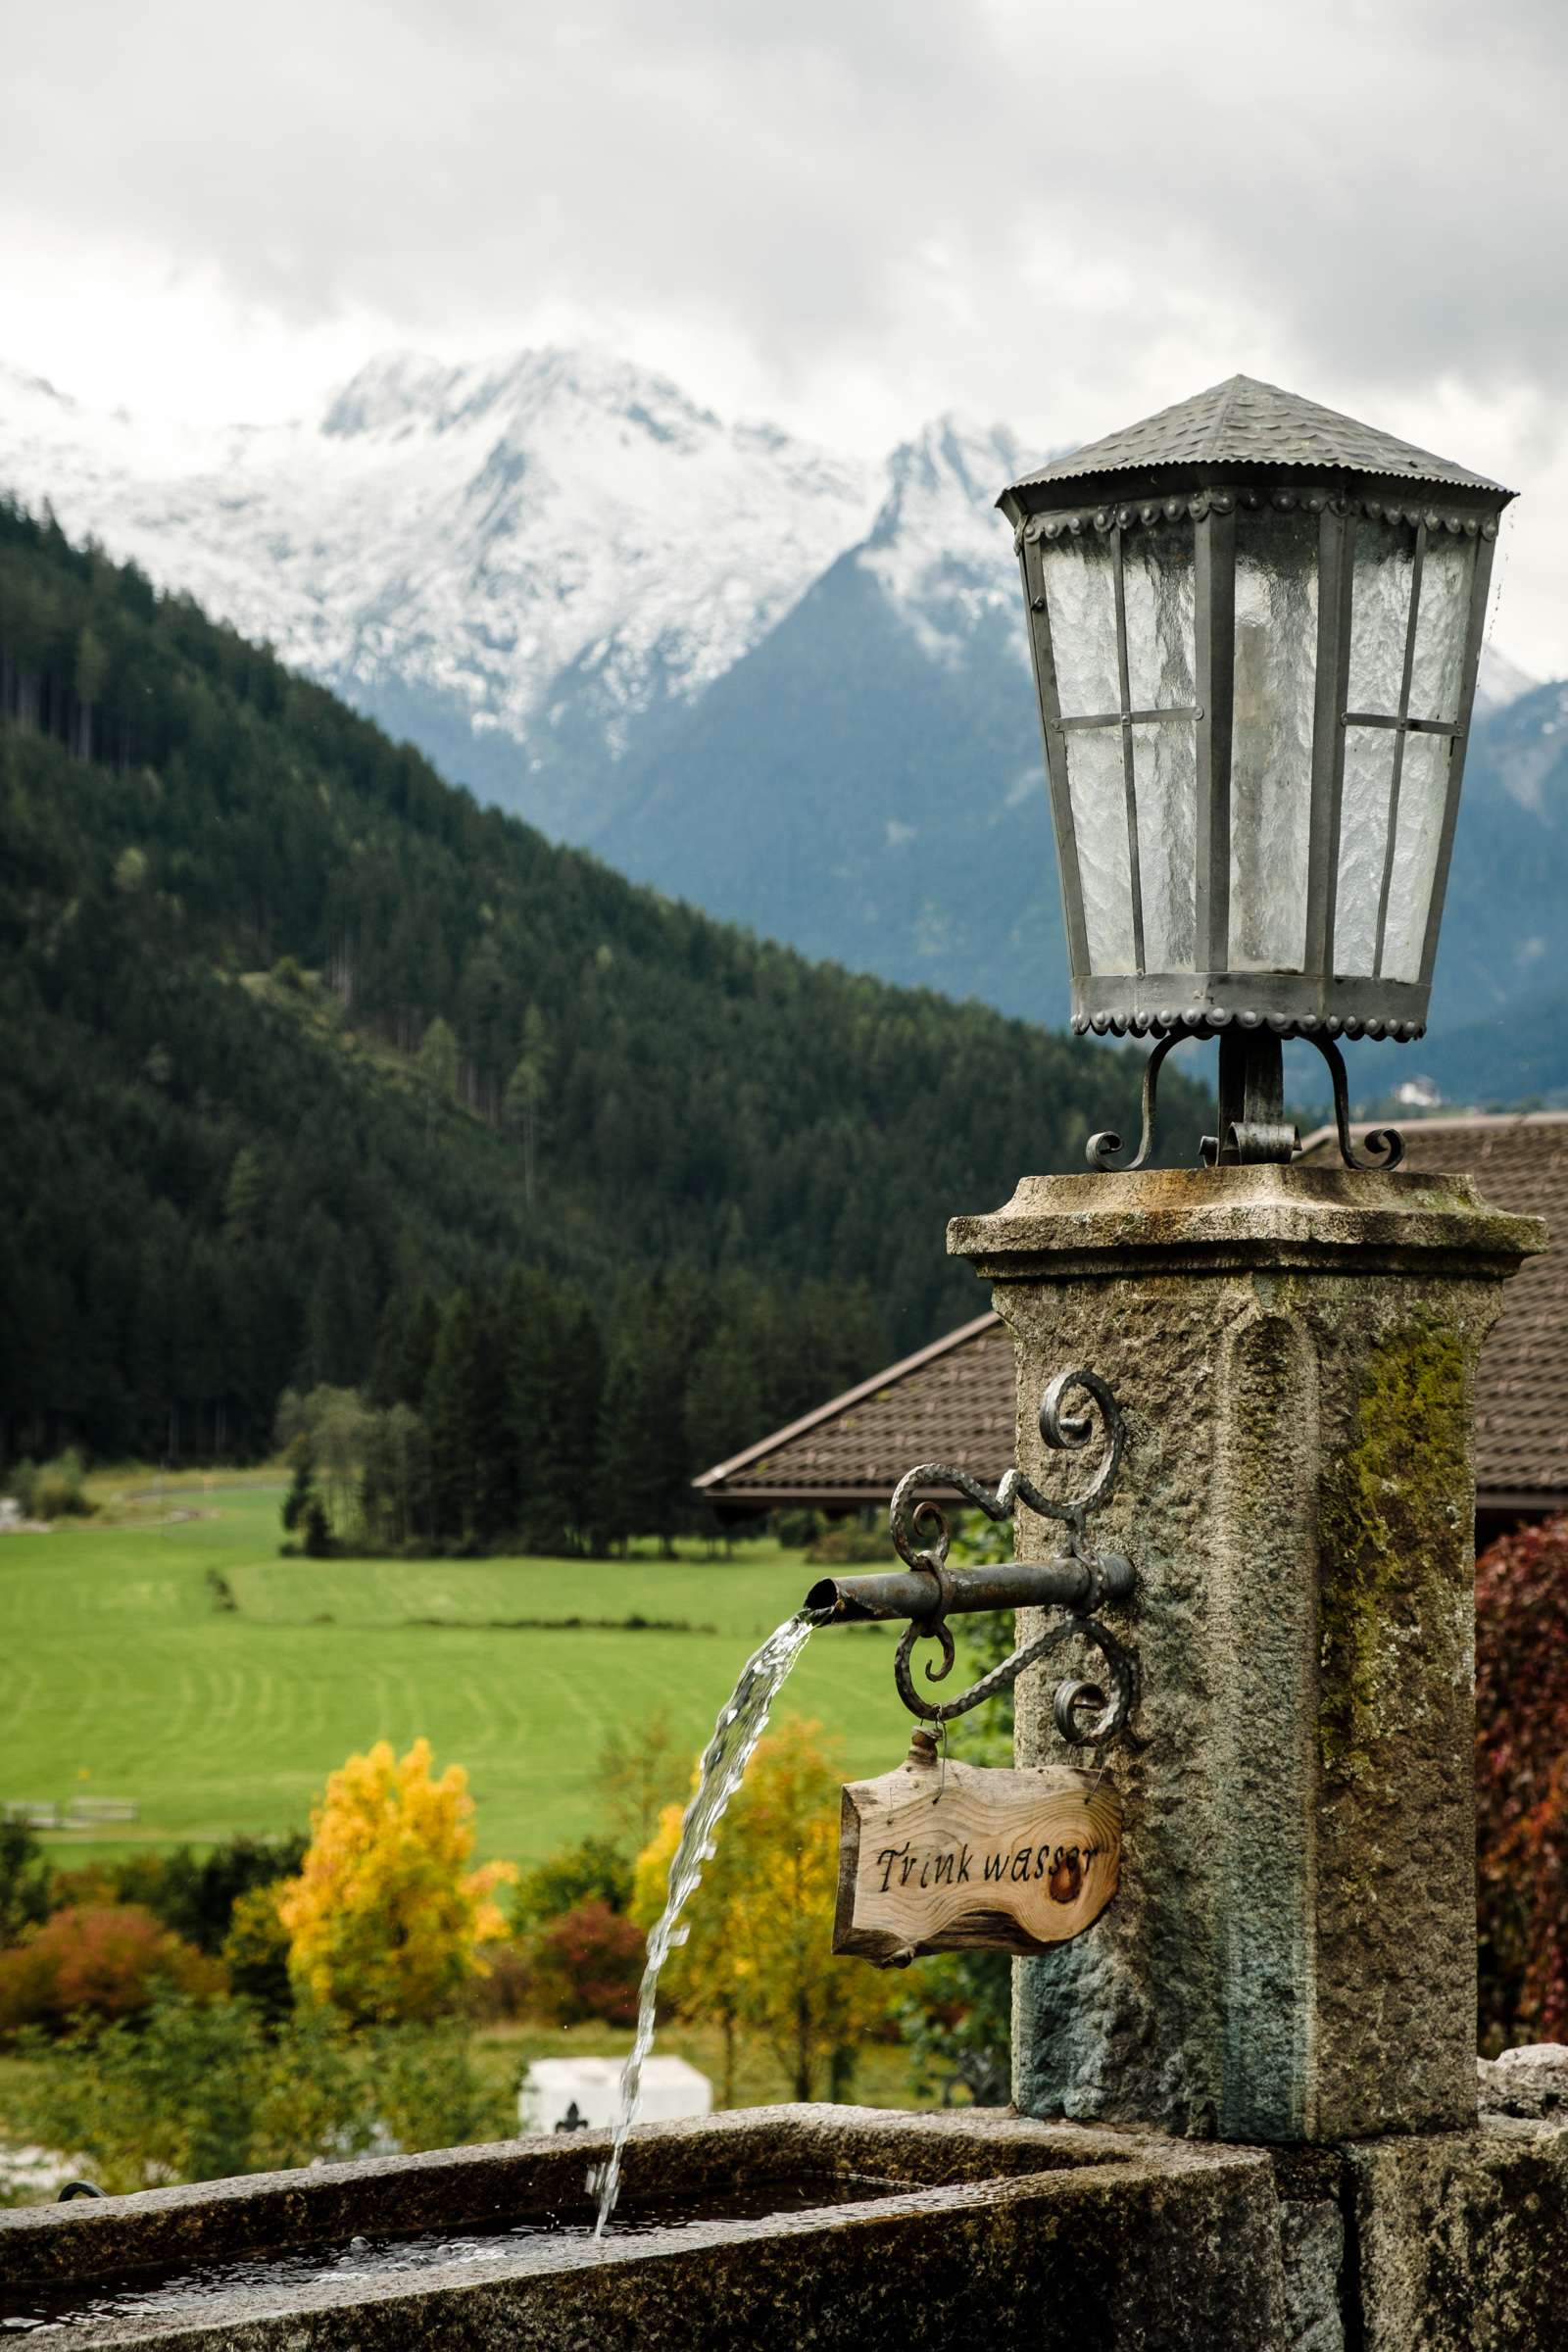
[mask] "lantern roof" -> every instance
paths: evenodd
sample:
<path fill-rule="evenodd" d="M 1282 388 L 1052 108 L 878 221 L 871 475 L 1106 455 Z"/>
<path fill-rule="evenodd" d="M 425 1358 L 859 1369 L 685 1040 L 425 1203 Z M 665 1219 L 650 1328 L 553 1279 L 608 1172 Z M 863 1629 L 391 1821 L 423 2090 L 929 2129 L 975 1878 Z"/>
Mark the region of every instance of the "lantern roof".
<path fill-rule="evenodd" d="M 1326 468 L 1489 491 L 1504 499 L 1515 495 L 1498 484 L 1377 429 L 1275 386 L 1241 374 L 1054 461 L 1013 485 L 1015 490 L 1102 474 L 1173 466 L 1261 465 Z"/>

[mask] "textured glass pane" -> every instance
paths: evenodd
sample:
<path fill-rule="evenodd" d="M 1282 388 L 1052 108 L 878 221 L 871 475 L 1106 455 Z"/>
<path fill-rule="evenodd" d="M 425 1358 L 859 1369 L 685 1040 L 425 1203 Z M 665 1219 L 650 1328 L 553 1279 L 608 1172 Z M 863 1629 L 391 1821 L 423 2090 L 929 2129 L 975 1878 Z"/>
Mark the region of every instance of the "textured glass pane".
<path fill-rule="evenodd" d="M 1354 533 L 1351 612 L 1351 635 L 1348 709 L 1359 712 L 1393 714 L 1398 712 L 1413 571 L 1414 527 L 1361 520 Z"/>
<path fill-rule="evenodd" d="M 1133 739 L 1146 967 L 1151 973 L 1193 969 L 1196 947 L 1196 726 L 1191 719 L 1175 719 L 1134 727 Z"/>
<path fill-rule="evenodd" d="M 1418 981 L 1447 789 L 1452 739 L 1443 736 L 1411 735 L 1406 738 L 1396 830 L 1396 845 L 1386 922 L 1383 974 L 1395 980 Z"/>
<path fill-rule="evenodd" d="M 1185 519 L 1178 523 L 1134 528 L 1124 532 L 1124 589 L 1131 708 L 1144 710 L 1196 707 L 1198 699 L 1194 682 L 1195 598 L 1193 525 Z"/>
<path fill-rule="evenodd" d="M 1410 699 L 1410 715 L 1452 721 L 1457 718 L 1461 668 L 1468 622 L 1476 542 L 1440 533 L 1428 538 L 1424 556 Z"/>
<path fill-rule="evenodd" d="M 1117 660 L 1112 543 L 1108 535 L 1087 533 L 1081 538 L 1066 537 L 1043 546 L 1042 564 L 1061 714 L 1068 717 L 1119 712 L 1121 706 Z"/>
<path fill-rule="evenodd" d="M 1231 794 L 1230 966 L 1234 969 L 1299 970 L 1304 959 L 1316 656 L 1318 523 L 1311 515 L 1263 513 L 1239 516 L 1237 539 L 1235 687 Z"/>
<path fill-rule="evenodd" d="M 1130 865 L 1122 756 L 1122 733 L 1118 725 L 1071 732 L 1066 736 L 1069 783 L 1091 971 L 1098 973 L 1130 974 L 1135 970 Z"/>
<path fill-rule="evenodd" d="M 1392 729 L 1347 728 L 1333 965 L 1341 977 L 1373 975 L 1378 908 L 1386 853 L 1389 808 L 1396 732 Z"/>

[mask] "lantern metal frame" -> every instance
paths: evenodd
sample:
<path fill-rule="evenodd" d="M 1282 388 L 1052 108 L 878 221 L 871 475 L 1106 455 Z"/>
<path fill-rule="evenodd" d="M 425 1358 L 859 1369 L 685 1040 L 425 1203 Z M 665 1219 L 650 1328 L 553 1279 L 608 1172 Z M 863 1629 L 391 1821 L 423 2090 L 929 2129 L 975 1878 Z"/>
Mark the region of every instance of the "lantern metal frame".
<path fill-rule="evenodd" d="M 1240 1039 L 1221 1054 L 1220 1134 L 1203 1145 L 1207 1160 L 1289 1159 L 1296 1139 L 1284 1122 L 1281 1040 L 1299 1037 L 1317 1046 L 1331 1067 L 1342 1147 L 1353 1164 L 1396 1164 L 1398 1138 L 1383 1130 L 1363 1162 L 1350 1153 L 1340 1036 L 1410 1041 L 1424 1034 L 1488 605 L 1493 552 L 1508 490 L 1291 394 L 1241 376 L 1015 482 L 997 502 L 1015 527 L 1057 852 L 1076 1032 L 1158 1037 L 1164 1050 L 1183 1037 Z M 1299 970 L 1232 968 L 1231 840 L 1238 517 L 1266 510 L 1317 518 L 1317 606 L 1303 959 Z M 1180 718 L 1196 727 L 1195 948 L 1191 971 L 1147 971 L 1134 731 Z M 1193 525 L 1195 703 L 1160 710 L 1132 707 L 1123 549 L 1139 529 L 1183 520 Z M 1067 755 L 1068 737 L 1085 728 L 1120 728 L 1135 971 L 1092 971 Z M 1333 968 L 1347 734 L 1350 727 L 1392 729 L 1396 736 L 1371 975 L 1339 977 Z M 1062 715 L 1045 561 L 1054 541 L 1091 533 L 1110 541 L 1119 710 Z M 1390 980 L 1382 972 L 1406 743 L 1419 733 L 1452 740 L 1418 977 Z M 1411 574 L 1398 709 L 1371 713 L 1349 708 L 1355 539 L 1366 522 L 1412 533 Z M 1410 709 L 1423 573 L 1430 544 L 1445 533 L 1475 542 L 1454 717 L 1437 719 Z M 1144 1137 L 1132 1165 L 1144 1164 L 1152 1141 L 1153 1087 L 1163 1050 L 1149 1064 Z M 1109 1133 L 1092 1140 L 1090 1164 L 1108 1167 L 1120 1143 Z"/>

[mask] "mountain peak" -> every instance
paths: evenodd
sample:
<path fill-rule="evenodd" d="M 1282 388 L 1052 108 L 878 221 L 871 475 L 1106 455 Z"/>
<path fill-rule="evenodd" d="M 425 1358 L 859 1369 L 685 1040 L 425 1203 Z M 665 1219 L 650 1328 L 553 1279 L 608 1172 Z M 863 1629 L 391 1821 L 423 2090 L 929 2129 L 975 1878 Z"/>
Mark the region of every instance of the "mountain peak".
<path fill-rule="evenodd" d="M 546 346 L 461 364 L 447 363 L 417 352 L 397 349 L 373 356 L 331 397 L 321 421 L 322 434 L 336 439 L 370 434 L 406 435 L 412 427 L 439 434 L 469 426 L 519 436 L 553 412 L 568 423 L 590 413 L 621 417 L 645 430 L 656 442 L 690 447 L 724 430 L 718 416 L 695 403 L 671 379 L 596 351 Z"/>
<path fill-rule="evenodd" d="M 372 356 L 331 398 L 319 424 L 323 435 L 346 438 L 407 424 L 416 417 L 430 418 L 461 370 L 412 350 L 392 350 Z"/>
<path fill-rule="evenodd" d="M 914 437 L 896 448 L 888 462 L 888 494 L 868 539 L 871 546 L 887 543 L 939 511 L 949 519 L 986 513 L 994 507 L 998 485 L 1019 462 L 1019 447 L 1003 425 L 983 426 L 948 412 L 929 421 Z M 988 545 L 998 538 L 995 528 L 986 531 Z"/>
<path fill-rule="evenodd" d="M 948 412 L 896 450 L 888 463 L 888 492 L 857 560 L 869 570 L 934 655 L 951 653 L 955 629 L 965 635 L 981 615 L 1010 602 L 1014 589 L 1009 534 L 994 511 L 998 484 L 1011 478 L 1019 463 L 1019 446 L 1004 426 L 980 426 Z"/>

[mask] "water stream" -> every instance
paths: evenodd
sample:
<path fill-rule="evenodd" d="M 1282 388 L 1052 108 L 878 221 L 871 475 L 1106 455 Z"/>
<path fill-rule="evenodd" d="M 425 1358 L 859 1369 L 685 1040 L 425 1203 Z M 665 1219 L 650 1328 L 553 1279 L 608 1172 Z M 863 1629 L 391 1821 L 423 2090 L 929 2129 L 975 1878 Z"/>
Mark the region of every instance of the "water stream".
<path fill-rule="evenodd" d="M 654 2038 L 659 1977 L 664 1961 L 676 1941 L 679 1919 L 715 1848 L 716 1826 L 741 1784 L 749 1760 L 765 1728 L 776 1695 L 822 1615 L 803 1609 L 776 1629 L 748 1661 L 718 1716 L 701 1765 L 698 1786 L 684 1815 L 680 1839 L 669 1869 L 665 1906 L 648 1939 L 635 2040 L 621 2077 L 619 2106 L 612 2151 L 600 2182 L 595 2237 L 603 2236 L 616 2202 L 624 2143 L 637 2116 L 642 2071 Z"/>

